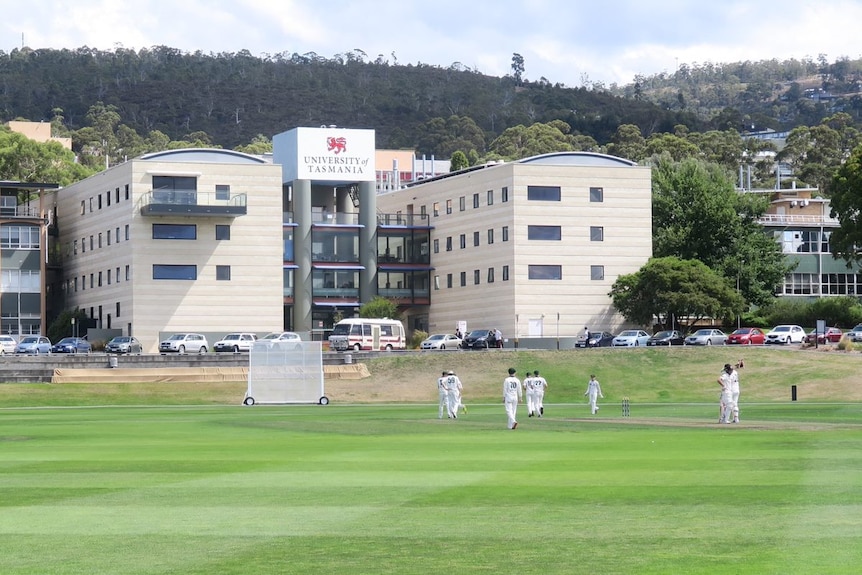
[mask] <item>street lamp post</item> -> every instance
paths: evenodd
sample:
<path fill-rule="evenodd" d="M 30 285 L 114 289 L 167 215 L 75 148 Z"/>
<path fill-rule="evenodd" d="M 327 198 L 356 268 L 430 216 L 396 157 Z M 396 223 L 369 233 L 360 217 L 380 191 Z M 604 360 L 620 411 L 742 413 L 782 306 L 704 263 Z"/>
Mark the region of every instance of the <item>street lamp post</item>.
<path fill-rule="evenodd" d="M 745 261 L 744 259 L 739 262 L 737 277 L 737 283 L 736 287 L 738 295 L 742 296 L 741 295 L 740 284 L 741 269 Z M 738 314 L 737 329 L 741 329 L 741 314 L 742 313 Z"/>
<path fill-rule="evenodd" d="M 77 337 L 76 320 L 75 316 L 71 318 L 72 335 L 73 337 Z"/>

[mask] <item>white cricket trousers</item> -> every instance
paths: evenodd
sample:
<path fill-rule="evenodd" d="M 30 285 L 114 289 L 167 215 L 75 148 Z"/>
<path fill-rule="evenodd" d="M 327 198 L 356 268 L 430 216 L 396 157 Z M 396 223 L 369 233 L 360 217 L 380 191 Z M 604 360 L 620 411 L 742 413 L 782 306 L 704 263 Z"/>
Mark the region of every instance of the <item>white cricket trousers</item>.
<path fill-rule="evenodd" d="M 517 412 L 518 402 L 517 398 L 509 398 L 507 397 L 504 402 L 507 415 L 508 419 L 508 424 L 507 422 L 508 429 L 513 429 L 517 422 L 516 417 Z"/>
<path fill-rule="evenodd" d="M 590 391 L 588 395 L 590 408 L 592 414 L 596 414 L 598 408 L 597 404 L 598 394 L 598 390 L 594 391 Z"/>

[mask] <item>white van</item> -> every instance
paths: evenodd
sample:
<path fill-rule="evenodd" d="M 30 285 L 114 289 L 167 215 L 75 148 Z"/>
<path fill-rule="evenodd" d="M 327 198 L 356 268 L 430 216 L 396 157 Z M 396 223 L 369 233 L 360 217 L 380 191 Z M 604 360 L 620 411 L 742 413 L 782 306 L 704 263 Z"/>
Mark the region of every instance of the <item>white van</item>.
<path fill-rule="evenodd" d="M 352 350 L 357 351 L 363 350 L 368 351 L 402 349 L 406 348 L 405 330 L 401 321 L 389 319 L 350 318 L 342 320 L 335 325 L 329 339 L 330 349 L 338 351 Z"/>

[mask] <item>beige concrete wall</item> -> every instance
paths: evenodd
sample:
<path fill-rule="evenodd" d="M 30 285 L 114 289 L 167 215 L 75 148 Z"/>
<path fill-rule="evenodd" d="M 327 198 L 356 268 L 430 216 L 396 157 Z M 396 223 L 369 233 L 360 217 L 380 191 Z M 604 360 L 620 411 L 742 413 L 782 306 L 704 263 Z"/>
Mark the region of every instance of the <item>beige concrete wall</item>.
<path fill-rule="evenodd" d="M 587 325 L 593 330 L 607 329 L 614 332 L 626 322 L 612 307 L 608 293 L 617 277 L 637 271 L 652 254 L 650 168 L 623 165 L 589 166 L 509 163 L 472 171 L 380 196 L 377 201 L 380 212 L 408 211 L 409 204 L 417 214 L 423 206 L 432 215 L 434 202 L 440 203 L 439 216 L 431 216 L 432 240 L 439 239 L 440 251 L 432 254 L 433 275 L 440 276 L 440 290 L 433 290 L 429 326 L 431 332 L 452 332 L 458 320 L 466 320 L 468 328 L 499 328 L 510 341 L 530 336 L 530 323 L 545 337 L 576 335 Z M 561 202 L 527 201 L 527 185 L 561 186 Z M 563 280 L 528 280 L 528 266 L 532 264 L 562 265 Z M 561 225 L 562 241 L 528 241 L 529 225 Z M 601 187 L 604 191 L 604 202 L 589 202 L 589 187 Z M 603 227 L 604 242 L 590 242 L 590 226 Z M 604 265 L 605 277 L 599 281 L 589 279 L 592 265 Z M 502 281 L 502 267 L 509 265 L 510 281 Z M 446 237 L 453 237 L 453 251 L 445 252 Z M 502 242 L 502 227 L 509 227 L 509 242 Z M 487 284 L 488 268 L 494 268 L 495 282 Z M 501 202 L 502 187 L 508 188 L 509 202 Z M 467 286 L 460 287 L 460 272 L 467 272 Z M 453 274 L 454 288 L 446 288 L 446 275 Z M 460 234 L 466 234 L 467 248 L 460 249 Z M 494 229 L 494 244 L 488 244 L 488 229 Z M 479 208 L 473 208 L 473 194 L 479 193 Z M 479 231 L 479 247 L 473 246 L 473 233 Z M 446 214 L 446 200 L 452 200 L 452 214 Z M 488 190 L 493 192 L 493 205 L 487 205 Z M 466 210 L 460 211 L 460 197 L 465 196 Z M 479 270 L 480 284 L 474 285 L 474 271 Z"/>
<path fill-rule="evenodd" d="M 160 332 L 182 331 L 211 332 L 244 331 L 260 332 L 279 331 L 283 328 L 281 167 L 272 164 L 188 163 L 133 160 L 59 191 L 57 195 L 62 246 L 78 240 L 77 256 L 67 249 L 64 267 L 66 278 L 78 277 L 79 288 L 68 292 L 69 307 L 78 306 L 98 317 L 98 306 L 102 306 L 103 327 L 107 327 L 107 315 L 111 314 L 111 327 L 127 333 L 129 324 L 148 352 L 156 351 Z M 198 192 L 214 194 L 216 184 L 229 184 L 232 194 L 247 193 L 247 214 L 235 218 L 192 215 L 141 216 L 142 201 L 152 186 L 152 174 L 198 174 Z M 196 224 L 197 240 L 152 240 L 152 223 Z M 152 280 L 153 264 L 197 265 L 197 281 Z M 231 240 L 215 241 L 215 224 L 231 225 Z M 230 265 L 231 281 L 215 281 L 216 265 Z M 103 273 L 103 285 L 90 288 L 89 273 L 97 279 L 99 270 Z M 87 290 L 81 289 L 81 275 L 86 276 Z M 125 185 L 130 185 L 130 200 L 125 200 Z M 105 195 L 110 190 L 112 204 L 108 207 Z M 80 247 L 82 238 L 88 243 L 86 253 Z M 114 201 L 117 187 L 120 191 L 120 203 Z M 90 250 L 89 238 L 92 234 L 95 249 Z M 85 204 L 85 215 L 80 214 L 82 199 Z M 112 283 L 107 285 L 108 269 L 112 275 Z M 102 248 L 98 247 L 98 233 L 102 235 Z M 119 301 L 121 314 L 116 316 L 116 305 Z M 102 197 L 102 209 L 98 208 L 98 195 Z M 124 276 L 127 265 L 130 271 L 129 280 Z M 111 246 L 107 245 L 108 232 L 111 236 Z M 124 237 L 127 224 L 130 238 Z M 120 240 L 115 237 L 119 226 Z"/>

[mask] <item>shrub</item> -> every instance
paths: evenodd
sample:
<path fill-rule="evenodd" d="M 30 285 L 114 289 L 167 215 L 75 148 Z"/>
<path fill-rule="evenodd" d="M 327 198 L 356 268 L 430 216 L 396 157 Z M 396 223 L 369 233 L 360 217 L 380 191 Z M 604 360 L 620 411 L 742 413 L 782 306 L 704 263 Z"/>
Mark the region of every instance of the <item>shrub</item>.
<path fill-rule="evenodd" d="M 408 344 L 411 349 L 416 349 L 420 346 L 421 342 L 428 338 L 430 336 L 427 332 L 420 330 L 414 330 L 412 335 Z"/>

